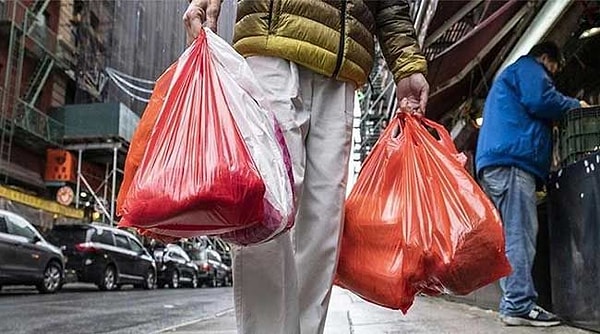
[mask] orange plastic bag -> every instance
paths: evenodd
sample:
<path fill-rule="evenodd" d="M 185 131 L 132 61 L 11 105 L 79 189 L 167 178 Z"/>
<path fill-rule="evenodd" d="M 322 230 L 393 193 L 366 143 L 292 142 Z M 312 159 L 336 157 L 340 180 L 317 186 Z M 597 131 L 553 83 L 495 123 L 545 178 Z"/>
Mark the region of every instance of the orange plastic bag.
<path fill-rule="evenodd" d="M 164 103 L 177 63 L 174 63 L 159 77 L 156 83 L 149 102 L 132 137 L 125 163 L 123 180 L 121 184 L 117 200 L 117 215 L 121 216 L 123 204 L 132 182 L 143 157 L 153 128 Z"/>
<path fill-rule="evenodd" d="M 365 299 L 377 304 L 406 312 L 413 303 L 415 295 L 420 292 L 432 295 L 443 293 L 466 294 L 509 274 L 511 269 L 504 252 L 504 237 L 500 217 L 492 203 L 467 172 L 450 136 L 443 126 L 422 117 L 401 113 L 390 124 L 365 162 L 357 181 L 346 203 L 345 220 L 340 257 L 335 283 L 354 292 Z M 436 130 L 440 138 L 436 140 L 424 125 Z"/>

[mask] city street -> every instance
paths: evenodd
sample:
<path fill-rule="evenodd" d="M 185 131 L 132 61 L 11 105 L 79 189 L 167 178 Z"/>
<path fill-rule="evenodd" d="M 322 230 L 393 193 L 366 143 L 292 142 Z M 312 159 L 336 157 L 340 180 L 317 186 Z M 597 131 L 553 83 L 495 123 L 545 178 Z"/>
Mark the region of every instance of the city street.
<path fill-rule="evenodd" d="M 147 291 L 124 287 L 122 291 L 104 292 L 98 291 L 93 285 L 71 284 L 55 295 L 40 295 L 34 289 L 12 287 L 4 288 L 0 294 L 0 334 L 42 333 L 46 334 L 123 333 L 157 334 L 161 333 L 202 334 L 236 334 L 235 316 L 232 306 L 232 288 L 166 289 Z M 367 302 L 348 291 L 335 287 L 332 298 L 324 334 L 374 334 L 407 333 L 422 334 L 439 333 L 456 334 L 460 333 L 479 334 L 497 333 L 514 334 L 585 334 L 590 332 L 566 326 L 555 327 L 543 330 L 529 327 L 507 327 L 499 322 L 497 313 L 460 303 L 451 302 L 442 298 L 418 297 L 408 314 L 383 308 Z"/>
<path fill-rule="evenodd" d="M 232 306 L 232 288 L 166 289 L 147 291 L 124 286 L 121 291 L 101 292 L 94 285 L 73 284 L 65 286 L 59 293 L 51 295 L 42 295 L 32 288 L 5 287 L 0 293 L 0 333 L 50 333 L 152 333 L 195 320 L 211 317 L 230 310 Z"/>

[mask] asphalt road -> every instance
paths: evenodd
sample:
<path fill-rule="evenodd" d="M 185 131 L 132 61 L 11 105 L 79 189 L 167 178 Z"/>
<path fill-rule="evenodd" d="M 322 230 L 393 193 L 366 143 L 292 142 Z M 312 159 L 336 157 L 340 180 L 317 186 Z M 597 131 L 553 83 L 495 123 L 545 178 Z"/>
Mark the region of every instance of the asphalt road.
<path fill-rule="evenodd" d="M 124 287 L 121 291 L 101 292 L 93 285 L 74 284 L 64 286 L 63 290 L 53 295 L 40 295 L 34 289 L 5 287 L 0 293 L 0 333 L 6 334 L 21 333 L 69 334 L 98 333 L 155 333 L 170 327 L 199 319 L 209 318 L 233 308 L 233 288 L 161 289 L 149 291 Z"/>

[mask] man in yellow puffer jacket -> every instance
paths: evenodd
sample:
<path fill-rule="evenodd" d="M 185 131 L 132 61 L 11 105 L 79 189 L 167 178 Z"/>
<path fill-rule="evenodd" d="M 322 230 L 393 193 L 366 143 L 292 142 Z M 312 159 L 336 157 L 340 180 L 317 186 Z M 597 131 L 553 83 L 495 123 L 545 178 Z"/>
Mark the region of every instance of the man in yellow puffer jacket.
<path fill-rule="evenodd" d="M 374 37 L 378 39 L 387 63 L 395 78 L 397 99 L 407 99 L 409 107 L 418 111 L 425 111 L 429 87 L 425 79 L 426 61 L 420 52 L 406 0 L 239 0 L 238 4 L 233 45 L 247 60 L 268 96 L 274 112 L 283 129 L 292 158 L 298 200 L 298 213 L 294 229 L 265 244 L 236 249 L 234 255 L 234 293 L 238 332 L 256 334 L 311 334 L 323 332 L 337 260 L 343 217 L 348 160 L 350 151 L 355 89 L 365 84 L 374 62 Z M 189 40 L 197 37 L 203 23 L 215 31 L 222 0 L 192 0 L 183 18 Z"/>

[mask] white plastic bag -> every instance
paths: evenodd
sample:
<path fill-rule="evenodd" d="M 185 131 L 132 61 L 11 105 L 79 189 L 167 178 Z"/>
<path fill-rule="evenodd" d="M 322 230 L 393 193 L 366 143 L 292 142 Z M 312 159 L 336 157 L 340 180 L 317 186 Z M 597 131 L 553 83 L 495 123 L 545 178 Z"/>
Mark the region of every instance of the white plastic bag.
<path fill-rule="evenodd" d="M 265 99 L 263 91 L 245 59 L 240 55 L 228 44 L 209 29 L 205 28 L 211 57 L 224 91 L 226 99 L 243 138 L 266 187 L 265 196 L 265 231 L 269 236 L 255 236 L 267 240 L 287 229 L 293 224 L 295 212 L 294 208 L 293 185 L 291 166 L 291 160 L 284 141 L 282 133 L 277 134 L 278 126 L 276 119 Z M 225 239 L 238 236 L 240 232 L 236 232 L 231 235 L 223 235 Z"/>

